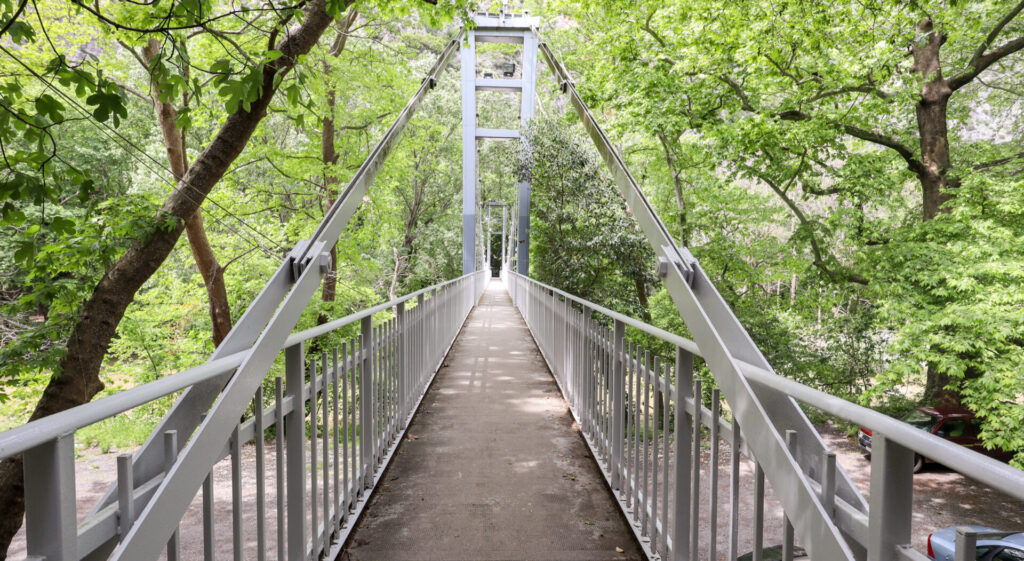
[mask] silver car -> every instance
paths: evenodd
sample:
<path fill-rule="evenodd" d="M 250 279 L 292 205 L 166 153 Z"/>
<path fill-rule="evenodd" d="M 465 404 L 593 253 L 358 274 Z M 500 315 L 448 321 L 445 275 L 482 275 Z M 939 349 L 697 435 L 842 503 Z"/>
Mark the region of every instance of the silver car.
<path fill-rule="evenodd" d="M 1024 561 L 1024 532 L 1005 535 L 998 539 L 978 539 L 977 544 L 977 552 L 976 559 L 980 561 Z M 941 561 L 953 561 L 955 548 L 956 527 L 948 527 L 930 534 L 927 541 L 927 550 L 929 557 Z M 996 530 L 982 526 L 968 526 L 973 530 L 980 533 L 999 532 Z"/>

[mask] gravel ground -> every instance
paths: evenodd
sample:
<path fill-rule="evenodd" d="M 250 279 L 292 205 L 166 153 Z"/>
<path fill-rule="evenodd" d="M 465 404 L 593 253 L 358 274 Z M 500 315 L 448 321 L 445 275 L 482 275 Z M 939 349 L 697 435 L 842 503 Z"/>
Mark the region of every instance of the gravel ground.
<path fill-rule="evenodd" d="M 977 524 L 1008 530 L 1024 530 L 1024 501 L 1015 500 L 937 464 L 929 464 L 914 479 L 913 545 L 923 553 L 928 534 L 938 529 L 954 525 Z M 90 511 L 116 476 L 116 451 L 104 454 L 95 449 L 82 451 L 76 463 L 76 483 L 80 520 Z M 218 559 L 232 559 L 231 480 L 230 462 L 224 459 L 214 469 L 216 515 L 216 551 Z M 837 454 L 838 462 L 865 494 L 869 497 L 870 462 L 862 456 L 854 441 L 830 426 L 819 427 L 825 441 Z M 243 503 L 246 516 L 243 522 L 243 559 L 255 559 L 257 543 L 254 518 L 250 515 L 255 509 L 255 448 L 248 444 L 242 450 Z M 728 445 L 722 443 L 718 486 L 719 498 L 716 560 L 727 559 L 729 519 L 728 511 L 730 451 Z M 743 457 L 741 461 L 741 491 L 738 553 L 749 553 L 752 547 L 753 487 L 753 463 Z M 196 498 L 181 525 L 182 559 L 202 559 L 201 501 Z M 267 505 L 266 544 L 270 558 L 276 557 L 276 495 L 274 491 L 276 472 L 272 446 L 268 443 L 266 466 Z M 709 450 L 704 449 L 702 466 L 700 560 L 710 560 L 709 533 L 710 497 Z M 782 512 L 768 485 L 765 507 L 765 545 L 776 545 L 782 542 Z M 8 553 L 8 559 L 21 560 L 26 556 L 23 529 L 16 537 Z"/>

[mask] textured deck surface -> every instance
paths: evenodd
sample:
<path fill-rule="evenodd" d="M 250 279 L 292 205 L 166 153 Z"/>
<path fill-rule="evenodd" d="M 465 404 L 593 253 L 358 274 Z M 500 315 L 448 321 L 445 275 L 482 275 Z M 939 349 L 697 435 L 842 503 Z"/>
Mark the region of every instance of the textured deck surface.
<path fill-rule="evenodd" d="M 499 282 L 492 281 L 478 307 L 473 311 L 425 399 L 395 457 L 340 559 L 347 560 L 439 560 L 582 560 L 595 561 L 643 558 L 568 410 L 522 318 Z"/>

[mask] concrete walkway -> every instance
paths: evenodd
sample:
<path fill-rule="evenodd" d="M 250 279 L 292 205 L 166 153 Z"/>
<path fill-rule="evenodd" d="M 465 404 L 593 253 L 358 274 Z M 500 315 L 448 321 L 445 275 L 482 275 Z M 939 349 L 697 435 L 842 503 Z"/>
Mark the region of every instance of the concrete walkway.
<path fill-rule="evenodd" d="M 526 326 L 501 283 L 495 279 L 488 287 L 479 306 L 473 311 L 425 399 L 395 457 L 340 559 L 347 560 L 448 560 L 635 560 L 644 559 L 582 438 Z"/>

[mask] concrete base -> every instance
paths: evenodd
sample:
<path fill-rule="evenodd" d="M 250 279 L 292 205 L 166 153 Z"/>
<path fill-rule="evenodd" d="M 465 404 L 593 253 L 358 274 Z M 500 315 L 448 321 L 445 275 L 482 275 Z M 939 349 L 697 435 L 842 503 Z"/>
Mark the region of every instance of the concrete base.
<path fill-rule="evenodd" d="M 499 281 L 490 284 L 480 305 L 473 311 L 425 399 L 379 488 L 341 555 L 342 560 L 566 560 L 643 560 L 643 555 L 611 495 L 523 321 Z"/>

